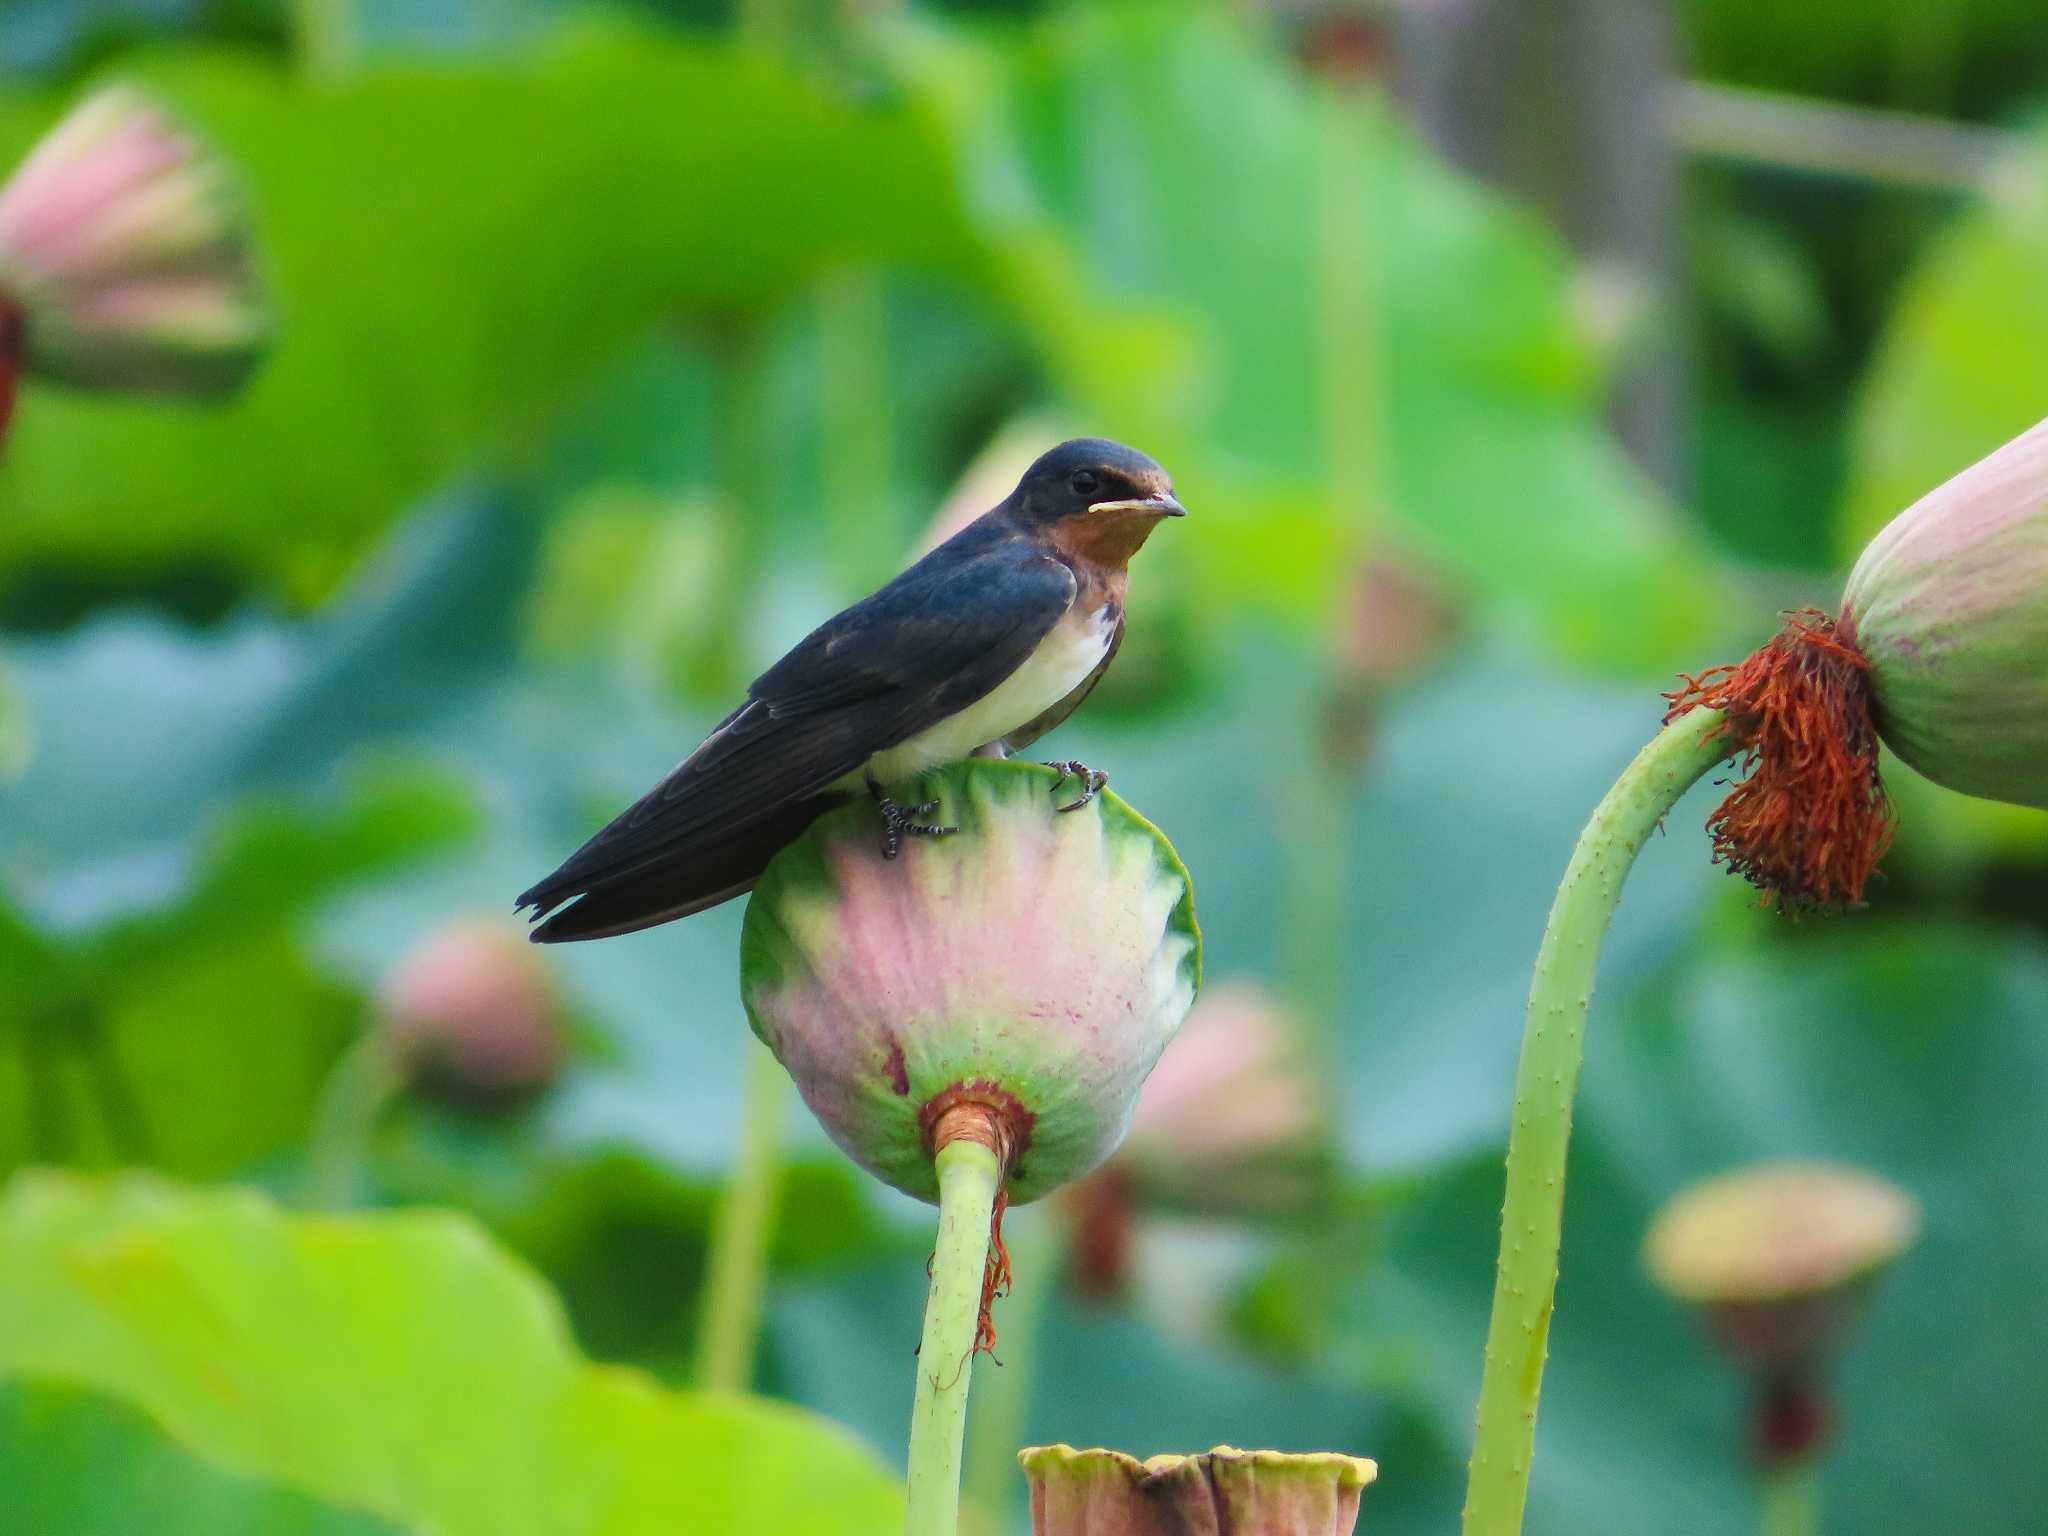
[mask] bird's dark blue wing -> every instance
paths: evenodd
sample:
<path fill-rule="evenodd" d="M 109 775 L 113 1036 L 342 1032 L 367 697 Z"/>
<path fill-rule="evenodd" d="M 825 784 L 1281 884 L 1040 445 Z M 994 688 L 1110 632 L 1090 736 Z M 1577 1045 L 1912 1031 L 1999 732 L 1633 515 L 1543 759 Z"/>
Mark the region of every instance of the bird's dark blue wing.
<path fill-rule="evenodd" d="M 738 836 L 859 769 L 872 755 L 901 743 L 989 693 L 1027 659 L 1075 599 L 1076 581 L 1065 565 L 1015 540 L 992 538 L 978 527 L 942 546 L 884 588 L 821 626 L 754 683 L 745 702 L 661 783 L 593 837 L 556 872 L 523 894 L 518 903 L 541 913 L 596 888 L 643 876 L 658 865 L 713 857 L 720 839 Z"/>

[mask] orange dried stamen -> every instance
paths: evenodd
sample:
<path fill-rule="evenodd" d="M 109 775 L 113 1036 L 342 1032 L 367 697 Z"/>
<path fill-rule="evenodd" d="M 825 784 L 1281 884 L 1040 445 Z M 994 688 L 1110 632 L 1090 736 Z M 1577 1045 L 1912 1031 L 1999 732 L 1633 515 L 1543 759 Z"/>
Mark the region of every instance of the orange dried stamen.
<path fill-rule="evenodd" d="M 986 1262 L 974 1352 L 993 1354 L 997 1336 L 992 1314 L 993 1305 L 998 1296 L 1008 1296 L 1012 1282 L 1011 1264 L 1001 1233 L 1002 1221 L 1009 1200 L 1005 1188 L 998 1190 L 992 1211 L 989 1252 Z"/>
<path fill-rule="evenodd" d="M 1860 905 L 1866 883 L 1892 839 L 1895 817 L 1881 779 L 1866 659 L 1837 621 L 1816 609 L 1789 614 L 1784 629 L 1740 664 L 1683 677 L 1683 686 L 1668 693 L 1667 723 L 1701 706 L 1723 710 L 1726 718 L 1718 729 L 1740 753 L 1742 777 L 1708 820 L 1715 858 L 1762 890 L 1764 904 L 1798 908 L 1834 908 Z"/>

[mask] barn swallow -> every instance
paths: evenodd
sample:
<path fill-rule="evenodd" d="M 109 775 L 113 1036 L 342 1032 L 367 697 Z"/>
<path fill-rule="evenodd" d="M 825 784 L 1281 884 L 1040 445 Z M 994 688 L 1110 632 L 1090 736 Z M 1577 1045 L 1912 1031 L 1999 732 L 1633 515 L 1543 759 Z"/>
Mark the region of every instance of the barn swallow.
<path fill-rule="evenodd" d="M 702 911 L 750 890 L 773 856 L 826 811 L 865 791 L 882 817 L 882 852 L 894 858 L 905 836 L 943 836 L 957 829 L 921 821 L 937 804 L 903 805 L 881 787 L 971 755 L 1007 756 L 1056 727 L 1087 697 L 1114 658 L 1122 637 L 1129 561 L 1161 519 L 1186 515 L 1164 470 L 1146 455 L 1105 439 L 1065 442 L 1037 458 L 1008 497 L 876 592 L 819 627 L 753 683 L 746 699 L 670 774 L 516 902 L 531 911 L 537 943 L 589 939 L 631 932 Z M 1104 773 L 1072 762 L 1053 764 L 1080 789 L 1062 811 L 1086 805 L 1107 781 Z"/>

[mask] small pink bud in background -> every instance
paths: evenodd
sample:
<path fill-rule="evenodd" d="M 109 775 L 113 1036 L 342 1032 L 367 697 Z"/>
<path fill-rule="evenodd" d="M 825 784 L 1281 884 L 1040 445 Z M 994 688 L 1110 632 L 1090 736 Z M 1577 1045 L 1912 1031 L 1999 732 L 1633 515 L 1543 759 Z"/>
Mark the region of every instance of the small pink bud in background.
<path fill-rule="evenodd" d="M 1298 1020 L 1256 984 L 1236 981 L 1207 990 L 1141 1090 L 1129 1134 L 1112 1159 L 1066 1193 L 1075 1281 L 1088 1295 L 1109 1296 L 1123 1289 L 1135 1224 L 1146 1213 L 1230 1220 L 1268 1221 L 1313 1207 L 1325 1193 L 1330 1170 L 1329 1117 Z"/>
<path fill-rule="evenodd" d="M 10 356 L 33 376 L 82 388 L 218 399 L 240 387 L 253 367 L 269 330 L 253 271 L 249 235 L 228 170 L 136 89 L 116 84 L 97 92 L 60 121 L 0 188 L 0 381 L 10 377 Z M 12 316 L 17 346 L 7 347 L 8 315 Z"/>
<path fill-rule="evenodd" d="M 1061 1444 L 1024 1449 L 1018 1458 L 1029 1483 L 1033 1536 L 1284 1536 L 1348 1536 L 1356 1527 L 1362 1490 L 1378 1476 L 1374 1461 L 1335 1453 L 1292 1454 L 1273 1451 L 1243 1451 L 1221 1446 L 1200 1455 L 1161 1455 L 1142 1461 L 1123 1453 L 1104 1449 L 1080 1450 Z"/>
<path fill-rule="evenodd" d="M 1353 576 L 1337 628 L 1329 699 L 1325 705 L 1324 751 L 1332 763 L 1356 769 L 1371 755 L 1379 718 L 1388 697 L 1423 673 L 1453 639 L 1464 615 L 1454 598 L 1417 562 L 1394 551 L 1379 551 L 1364 562 Z"/>
<path fill-rule="evenodd" d="M 397 1068 L 406 1079 L 458 1102 L 498 1106 L 525 1098 L 546 1088 L 558 1073 L 564 1056 L 558 994 L 544 958 L 512 925 L 477 918 L 449 923 L 406 956 L 388 977 L 382 1000 L 383 1031 Z"/>

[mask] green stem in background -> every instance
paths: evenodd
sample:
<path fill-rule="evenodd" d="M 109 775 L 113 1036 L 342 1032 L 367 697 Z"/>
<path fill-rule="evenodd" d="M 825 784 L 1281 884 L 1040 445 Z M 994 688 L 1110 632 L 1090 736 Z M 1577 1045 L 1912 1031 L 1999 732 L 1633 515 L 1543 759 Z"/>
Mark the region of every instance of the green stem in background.
<path fill-rule="evenodd" d="M 336 80 L 347 74 L 355 58 L 357 37 L 353 0 L 290 0 L 296 58 L 302 72 L 311 79 Z"/>
<path fill-rule="evenodd" d="M 867 591 L 892 574 L 897 553 L 894 539 L 876 534 L 886 529 L 891 482 L 890 390 L 887 363 L 888 332 L 886 294 L 881 274 L 872 268 L 842 268 L 823 275 L 817 289 L 821 439 L 821 486 L 825 520 L 825 544 L 834 577 L 848 591 Z"/>
<path fill-rule="evenodd" d="M 332 1070 L 316 1106 L 308 1145 L 306 1191 L 308 1201 L 315 1209 L 346 1210 L 361 1203 L 370 1144 L 376 1121 L 402 1091 L 406 1080 L 383 1033 L 372 1030 L 340 1057 Z"/>
<path fill-rule="evenodd" d="M 965 1464 L 965 1504 L 969 1529 L 977 1536 L 1001 1536 L 1016 1529 L 1011 1508 L 1027 1490 L 1018 1470 L 1017 1451 L 1022 1447 L 1049 1305 L 1064 1272 L 1069 1227 L 1062 1213 L 1045 1209 L 1043 1203 L 1026 1209 L 1022 1221 L 1014 1210 L 1006 1218 L 1006 1237 L 1015 1278 L 1002 1310 L 1000 1368 L 985 1376 L 981 1390 L 974 1396 L 971 1414 L 973 1433 Z"/>
<path fill-rule="evenodd" d="M 935 1163 L 939 1185 L 939 1222 L 919 1355 L 908 1451 L 908 1536 L 957 1536 L 961 1469 L 969 1385 L 978 1329 L 993 1210 L 1001 1179 L 999 1160 L 991 1147 L 964 1137 L 940 1147 Z"/>
<path fill-rule="evenodd" d="M 1804 1458 L 1770 1468 L 1763 1473 L 1761 1536 L 1819 1536 L 1821 1528 L 1820 1513 L 1819 1465 L 1815 1459 Z"/>
<path fill-rule="evenodd" d="M 1513 1536 L 1521 1529 L 1556 1282 L 1572 1106 L 1582 1062 L 1583 1035 L 1599 948 L 1629 871 L 1644 842 L 1688 788 L 1729 754 L 1726 739 L 1710 739 L 1723 718 L 1719 711 L 1699 709 L 1670 724 L 1640 752 L 1600 803 L 1573 851 L 1541 942 L 1528 1004 L 1508 1152 L 1502 1236 L 1463 1522 L 1465 1536 Z"/>
<path fill-rule="evenodd" d="M 741 319 L 715 335 L 713 343 L 719 378 L 718 416 L 713 445 L 714 508 L 725 569 L 710 595 L 710 612 L 703 627 L 706 641 L 693 659 L 688 681 L 698 697 L 721 696 L 743 681 L 743 665 L 751 667 L 752 615 L 761 595 L 770 545 L 770 475 L 774 458 L 769 395 L 770 346 L 759 322 Z"/>
<path fill-rule="evenodd" d="M 750 1041 L 738 1159 L 720 1199 L 711 1229 L 707 1277 L 700 1318 L 696 1380 L 701 1387 L 738 1392 L 749 1388 L 757 1349 L 764 1292 L 781 1182 L 781 1130 L 790 1087 L 788 1077 L 770 1051 L 757 1041 Z"/>

